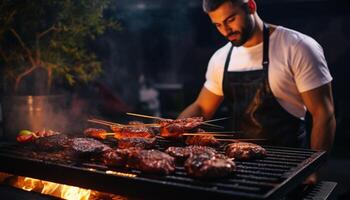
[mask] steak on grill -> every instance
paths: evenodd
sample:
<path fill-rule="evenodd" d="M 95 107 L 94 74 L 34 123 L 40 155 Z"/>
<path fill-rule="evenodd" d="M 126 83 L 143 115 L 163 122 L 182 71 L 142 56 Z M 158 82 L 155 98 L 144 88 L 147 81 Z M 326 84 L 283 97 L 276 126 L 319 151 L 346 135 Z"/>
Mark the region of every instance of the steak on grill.
<path fill-rule="evenodd" d="M 212 155 L 207 153 L 203 153 L 201 154 L 194 154 L 189 157 L 185 162 L 184 166 L 187 173 L 190 176 L 198 178 L 218 178 L 225 177 L 231 175 L 234 170 L 235 170 L 235 163 L 230 159 L 224 155 L 220 154 Z"/>
<path fill-rule="evenodd" d="M 156 150 L 142 150 L 134 149 L 130 151 L 129 151 L 128 155 L 127 162 L 128 167 L 134 168 L 146 173 L 165 174 L 169 174 L 175 171 L 175 165 L 174 158 L 167 154 L 163 152 Z"/>
<path fill-rule="evenodd" d="M 144 149 L 150 149 L 154 147 L 155 147 L 156 142 L 156 138 L 138 138 L 134 137 L 136 138 L 122 138 L 118 140 L 118 148 L 123 149 L 125 149 L 133 147 Z"/>
<path fill-rule="evenodd" d="M 238 160 L 247 160 L 251 159 L 260 158 L 264 157 L 267 154 L 265 149 L 259 145 L 253 143 L 241 142 L 238 142 L 234 143 L 228 144 L 225 151 L 226 151 L 226 156 L 231 157 L 229 158 L 234 158 Z"/>
<path fill-rule="evenodd" d="M 112 148 L 104 144 L 97 140 L 90 138 L 75 138 L 73 139 L 72 140 L 72 148 L 74 151 L 76 153 L 82 156 L 86 156 L 95 155 L 103 152 Z"/>
<path fill-rule="evenodd" d="M 218 153 L 217 152 L 216 150 L 210 147 L 206 146 L 200 146 L 190 145 L 192 146 L 182 147 L 168 147 L 165 151 L 165 152 L 174 157 L 179 161 L 183 161 L 188 158 L 191 154 L 200 154 L 205 153 L 213 156 Z"/>
<path fill-rule="evenodd" d="M 101 156 L 102 160 L 103 163 L 108 166 L 117 167 L 125 166 L 126 165 L 127 153 L 128 152 L 123 152 L 123 150 L 117 149 L 109 149 L 105 151 L 104 151 Z"/>
<path fill-rule="evenodd" d="M 71 142 L 71 140 L 64 134 L 53 134 L 55 135 L 46 136 L 37 138 L 34 143 L 37 148 L 43 151 L 55 151 L 64 149 L 70 146 Z"/>

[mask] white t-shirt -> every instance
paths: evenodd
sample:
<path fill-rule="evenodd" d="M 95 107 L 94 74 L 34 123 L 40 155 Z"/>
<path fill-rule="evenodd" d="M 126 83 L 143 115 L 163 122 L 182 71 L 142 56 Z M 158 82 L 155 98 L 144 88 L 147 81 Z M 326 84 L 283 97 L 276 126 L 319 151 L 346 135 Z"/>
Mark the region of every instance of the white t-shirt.
<path fill-rule="evenodd" d="M 302 119 L 305 116 L 306 108 L 302 100 L 300 93 L 311 90 L 330 82 L 332 79 L 324 55 L 322 47 L 316 41 L 310 37 L 301 33 L 278 25 L 274 32 L 270 35 L 269 56 L 270 63 L 269 66 L 269 83 L 273 94 L 283 108 L 293 115 Z M 242 46 L 233 48 L 229 65 L 228 71 L 246 71 L 262 69 L 263 42 L 255 46 L 247 48 Z M 214 53 L 209 62 L 206 74 L 206 81 L 204 85 L 208 90 L 219 96 L 223 96 L 222 83 L 225 62 L 232 43 L 229 42 Z"/>

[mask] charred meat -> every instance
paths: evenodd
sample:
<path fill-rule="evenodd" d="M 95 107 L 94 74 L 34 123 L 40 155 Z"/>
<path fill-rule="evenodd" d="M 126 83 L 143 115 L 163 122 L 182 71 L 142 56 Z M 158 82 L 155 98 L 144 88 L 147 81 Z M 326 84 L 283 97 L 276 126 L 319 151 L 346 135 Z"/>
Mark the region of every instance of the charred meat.
<path fill-rule="evenodd" d="M 127 153 L 122 151 L 123 150 L 117 149 L 109 149 L 103 152 L 101 157 L 102 159 L 102 161 L 105 165 L 115 167 L 125 166 L 126 163 Z"/>
<path fill-rule="evenodd" d="M 95 155 L 103 152 L 110 149 L 110 147 L 104 144 L 97 140 L 90 138 L 75 138 L 73 139 L 72 140 L 72 148 L 74 151 L 76 153 L 83 156 Z"/>
<path fill-rule="evenodd" d="M 184 165 L 186 171 L 188 175 L 193 177 L 200 178 L 219 178 L 228 176 L 232 174 L 232 173 L 235 169 L 235 163 L 230 159 L 224 155 L 220 154 L 213 155 L 205 153 L 201 154 L 194 154 L 189 157 L 186 161 Z"/>
<path fill-rule="evenodd" d="M 182 136 L 182 133 L 193 130 L 203 123 L 203 117 L 194 117 L 190 118 L 178 119 L 174 120 L 168 119 L 160 120 L 159 124 L 160 126 L 160 134 L 162 137 L 169 138 L 177 138 Z"/>
<path fill-rule="evenodd" d="M 107 136 L 106 135 L 107 131 L 103 129 L 97 128 L 89 128 L 85 130 L 84 129 L 84 134 L 85 136 L 97 139 L 106 139 Z"/>
<path fill-rule="evenodd" d="M 154 136 L 154 134 L 151 129 L 148 128 L 144 126 L 127 127 L 119 126 L 112 126 L 111 128 L 114 133 L 115 133 L 114 137 L 117 139 L 126 138 L 131 138 L 135 137 L 140 138 L 140 137 L 145 138 L 153 138 Z"/>
<path fill-rule="evenodd" d="M 199 135 L 187 136 L 187 137 L 185 141 L 186 144 L 189 145 L 207 146 L 216 147 L 220 145 L 220 143 L 214 136 L 207 134 L 209 135 Z"/>
<path fill-rule="evenodd" d="M 146 173 L 165 174 L 169 174 L 175 171 L 175 165 L 174 158 L 167 154 L 163 152 L 156 150 L 132 150 L 128 155 L 127 163 L 128 167 L 134 168 Z"/>
<path fill-rule="evenodd" d="M 267 154 L 265 149 L 259 145 L 253 143 L 241 142 L 235 142 L 237 143 L 232 143 L 227 145 L 226 150 L 226 156 L 231 157 L 229 158 L 234 158 L 238 160 L 246 160 L 258 158 L 262 158 L 263 157 Z"/>
<path fill-rule="evenodd" d="M 134 147 L 144 149 L 150 149 L 154 147 L 155 147 L 156 142 L 156 138 L 139 138 L 133 137 L 135 138 L 122 138 L 118 140 L 118 148 L 123 149 Z"/>
<path fill-rule="evenodd" d="M 56 134 L 52 135 L 38 138 L 34 141 L 35 146 L 39 149 L 43 151 L 55 151 L 64 149 L 70 146 L 71 142 L 71 140 L 64 134 Z"/>
<path fill-rule="evenodd" d="M 216 153 L 217 155 L 217 151 L 214 149 L 210 147 L 206 146 L 200 146 L 190 145 L 192 146 L 182 147 L 171 147 L 167 148 L 165 152 L 174 157 L 178 160 L 181 161 L 187 159 L 190 155 L 195 154 L 203 154 L 203 153 L 212 155 L 213 157 Z"/>

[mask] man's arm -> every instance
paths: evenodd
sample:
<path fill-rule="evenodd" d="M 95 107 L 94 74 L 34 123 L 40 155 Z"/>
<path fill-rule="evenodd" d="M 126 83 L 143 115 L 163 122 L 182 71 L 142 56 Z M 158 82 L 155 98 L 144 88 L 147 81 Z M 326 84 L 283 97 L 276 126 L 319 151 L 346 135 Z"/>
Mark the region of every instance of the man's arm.
<path fill-rule="evenodd" d="M 327 84 L 312 90 L 301 93 L 302 98 L 308 110 L 311 114 L 312 118 L 311 146 L 312 149 L 317 150 L 323 150 L 330 151 L 332 146 L 335 134 L 336 124 L 334 112 L 334 107 L 332 93 L 331 84 L 329 83 Z"/>
<path fill-rule="evenodd" d="M 184 118 L 198 116 L 202 116 L 206 119 L 210 119 L 214 114 L 223 99 L 223 96 L 219 96 L 214 94 L 204 87 L 203 87 L 195 102 L 190 105 L 180 114 L 178 118 Z"/>

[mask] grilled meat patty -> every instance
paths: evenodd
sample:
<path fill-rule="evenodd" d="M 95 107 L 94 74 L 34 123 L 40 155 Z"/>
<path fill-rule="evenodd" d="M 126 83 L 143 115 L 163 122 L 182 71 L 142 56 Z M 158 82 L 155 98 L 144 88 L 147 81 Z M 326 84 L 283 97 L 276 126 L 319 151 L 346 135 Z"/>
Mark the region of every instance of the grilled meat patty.
<path fill-rule="evenodd" d="M 37 148 L 43 151 L 55 151 L 64 149 L 70 146 L 71 142 L 71 140 L 64 134 L 55 134 L 53 135 L 41 137 L 36 139 L 34 143 Z"/>
<path fill-rule="evenodd" d="M 241 142 L 235 142 L 237 143 L 232 143 L 227 145 L 226 150 L 226 156 L 231 157 L 229 158 L 234 158 L 238 160 L 246 160 L 264 157 L 267 154 L 265 149 L 259 145 L 253 143 Z"/>
<path fill-rule="evenodd" d="M 214 136 L 210 135 L 195 135 L 191 136 L 187 136 L 186 140 L 185 141 L 186 144 L 189 145 L 207 146 L 216 147 L 220 145 L 220 143 Z"/>
<path fill-rule="evenodd" d="M 117 167 L 124 166 L 126 165 L 127 153 L 128 152 L 123 152 L 122 150 L 118 149 L 109 149 L 105 151 L 104 151 L 101 156 L 102 160 L 103 163 L 108 166 Z"/>
<path fill-rule="evenodd" d="M 190 176 L 198 178 L 219 178 L 228 176 L 232 174 L 232 173 L 235 169 L 235 163 L 230 159 L 224 155 L 220 154 L 215 154 L 214 156 L 211 154 L 205 153 L 201 153 L 203 154 L 194 154 L 189 157 L 185 162 L 184 166 L 187 173 Z"/>
<path fill-rule="evenodd" d="M 215 149 L 205 146 L 200 146 L 190 145 L 192 146 L 182 147 L 168 147 L 165 151 L 165 152 L 174 157 L 179 161 L 182 161 L 186 159 L 192 154 L 200 154 L 204 153 L 209 154 L 213 156 L 218 153 L 217 152 Z"/>
<path fill-rule="evenodd" d="M 93 155 L 101 153 L 112 148 L 104 144 L 97 140 L 90 138 L 75 138 L 73 139 L 72 140 L 72 148 L 74 151 L 74 152 L 84 156 L 91 155 Z"/>
<path fill-rule="evenodd" d="M 118 140 L 118 148 L 123 149 L 134 147 L 144 149 L 150 149 L 154 147 L 155 147 L 156 142 L 156 138 L 122 138 Z"/>
<path fill-rule="evenodd" d="M 128 154 L 127 163 L 128 167 L 134 168 L 146 173 L 165 174 L 169 174 L 175 171 L 175 165 L 174 158 L 167 154 L 163 152 L 156 150 L 148 150 L 132 149 L 134 150 L 129 150 Z"/>

